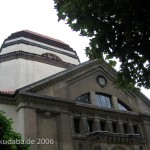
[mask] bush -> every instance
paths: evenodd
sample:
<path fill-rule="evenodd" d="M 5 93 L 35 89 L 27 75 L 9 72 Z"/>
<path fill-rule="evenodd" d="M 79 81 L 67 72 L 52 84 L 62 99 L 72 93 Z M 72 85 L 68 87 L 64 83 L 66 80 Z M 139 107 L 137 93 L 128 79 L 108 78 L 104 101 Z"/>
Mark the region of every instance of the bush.
<path fill-rule="evenodd" d="M 0 111 L 0 150 L 29 150 L 29 145 L 20 143 L 20 141 L 23 141 L 21 135 L 21 134 L 14 132 L 12 128 L 12 123 L 13 123 L 12 119 L 7 119 L 5 115 L 4 111 Z M 19 141 L 19 143 L 14 142 L 16 141 Z M 9 144 L 6 143 L 8 142 Z"/>

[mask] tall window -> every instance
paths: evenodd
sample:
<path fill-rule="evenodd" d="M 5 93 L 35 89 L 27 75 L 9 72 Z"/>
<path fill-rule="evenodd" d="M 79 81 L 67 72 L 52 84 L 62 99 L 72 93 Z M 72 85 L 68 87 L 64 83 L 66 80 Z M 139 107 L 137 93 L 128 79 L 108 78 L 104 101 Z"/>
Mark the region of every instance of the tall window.
<path fill-rule="evenodd" d="M 80 133 L 80 118 L 74 118 L 74 129 L 75 133 Z"/>
<path fill-rule="evenodd" d="M 93 132 L 93 120 L 87 120 L 87 124 L 88 130 L 89 132 Z"/>
<path fill-rule="evenodd" d="M 123 124 L 124 133 L 127 134 L 128 134 L 128 124 L 126 123 Z"/>
<path fill-rule="evenodd" d="M 96 105 L 99 106 L 103 107 L 112 108 L 112 106 L 111 101 L 109 96 L 104 95 L 97 93 L 96 94 Z"/>
<path fill-rule="evenodd" d="M 101 120 L 100 123 L 101 131 L 106 131 L 106 121 Z"/>
<path fill-rule="evenodd" d="M 76 102 L 89 103 L 90 103 L 90 99 L 89 96 L 90 98 L 89 93 L 85 93 L 87 94 L 84 94 L 80 96 L 75 99 Z"/>
<path fill-rule="evenodd" d="M 112 126 L 114 134 L 115 132 L 116 134 L 118 129 L 117 126 L 117 122 L 112 122 Z"/>
<path fill-rule="evenodd" d="M 137 125 L 133 125 L 133 130 L 135 134 L 136 134 L 140 133 L 138 131 L 138 126 Z"/>

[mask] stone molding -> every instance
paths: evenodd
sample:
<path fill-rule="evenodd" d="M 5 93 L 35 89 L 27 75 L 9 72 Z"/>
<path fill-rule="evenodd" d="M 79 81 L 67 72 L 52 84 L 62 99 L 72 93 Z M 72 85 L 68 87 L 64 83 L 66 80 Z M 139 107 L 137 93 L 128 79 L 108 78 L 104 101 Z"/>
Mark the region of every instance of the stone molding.
<path fill-rule="evenodd" d="M 21 58 L 23 59 L 35 61 L 47 64 L 52 65 L 63 68 L 68 68 L 75 65 L 61 61 L 45 57 L 37 54 L 26 52 L 19 50 L 21 51 L 17 51 L 1 55 L 0 56 L 0 64 L 1 62 L 5 62 L 7 61 Z"/>
<path fill-rule="evenodd" d="M 68 56 L 79 60 L 78 56 L 77 56 L 75 52 L 75 55 L 67 53 L 68 52 L 64 52 L 53 48 L 50 48 L 50 47 L 38 44 L 25 40 L 16 40 L 18 41 L 14 41 L 9 43 L 4 43 L 1 48 L 2 49 L 6 47 L 18 44 L 22 44 L 34 46 L 44 49 L 48 50 L 49 51 L 53 51 L 54 52 L 63 54 Z"/>
<path fill-rule="evenodd" d="M 139 122 L 140 121 L 139 118 L 141 114 L 133 112 L 117 111 L 117 110 L 98 107 L 95 107 L 84 104 L 85 105 L 77 105 L 77 103 L 73 101 L 66 99 L 41 95 L 35 93 L 25 92 L 21 92 L 20 95 L 20 97 L 18 97 L 17 103 L 23 102 L 27 102 L 26 103 L 25 107 L 31 107 L 35 108 L 37 104 L 41 104 L 38 106 L 42 107 L 42 105 L 46 105 L 48 109 L 50 105 L 51 107 L 55 106 L 62 107 L 63 105 L 63 109 L 68 111 L 72 116 L 76 116 L 77 112 L 80 114 L 79 116 L 81 117 L 82 116 L 81 114 L 84 112 L 84 116 L 89 117 L 89 112 L 93 117 L 96 113 L 96 115 L 101 115 L 105 114 L 107 117 L 107 115 L 113 117 L 115 116 L 116 117 L 130 118 L 131 120 L 135 120 Z M 145 116 L 149 117 L 146 119 L 150 119 L 150 117 L 146 115 Z M 32 106 L 31 104 L 32 102 Z"/>
<path fill-rule="evenodd" d="M 2 98 L 0 94 L 0 96 L 0 104 L 14 105 L 16 105 L 16 99 L 12 98 L 7 98 L 2 96 Z"/>
<path fill-rule="evenodd" d="M 131 122 L 136 122 L 140 123 L 141 120 L 143 120 L 143 118 L 147 120 L 150 120 L 150 114 L 141 113 L 131 112 L 122 111 L 111 109 L 103 108 L 99 107 L 95 107 L 91 105 L 85 105 L 87 104 L 81 105 L 80 103 L 80 105 L 73 101 L 67 99 L 63 99 L 61 98 L 48 96 L 36 94 L 36 93 L 16 91 L 17 94 L 15 95 L 7 96 L 9 95 L 4 95 L 0 94 L 0 103 L 15 105 L 18 105 L 18 107 L 18 109 L 20 109 L 19 107 L 27 107 L 39 109 L 43 109 L 41 108 L 48 109 L 54 107 L 58 107 L 63 108 L 63 111 L 65 111 L 71 115 L 81 117 L 84 111 L 84 116 L 87 117 L 93 117 L 96 115 L 98 119 L 99 117 L 99 115 L 111 116 L 112 117 L 127 118 L 131 120 L 133 121 Z M 24 103 L 24 105 L 21 105 L 19 106 L 20 103 Z M 58 110 L 61 111 L 61 109 Z M 106 118 L 104 119 L 109 119 L 107 118 Z M 45 107 L 42 106 L 47 106 Z M 90 116 L 89 115 L 90 112 Z"/>

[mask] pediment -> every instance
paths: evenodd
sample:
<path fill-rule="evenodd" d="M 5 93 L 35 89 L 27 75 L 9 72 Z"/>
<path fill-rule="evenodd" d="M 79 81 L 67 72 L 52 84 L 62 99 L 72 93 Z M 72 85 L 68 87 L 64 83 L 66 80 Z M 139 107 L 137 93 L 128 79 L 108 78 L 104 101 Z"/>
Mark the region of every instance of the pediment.
<path fill-rule="evenodd" d="M 110 68 L 106 62 L 97 60 L 92 60 L 72 67 L 66 70 L 53 75 L 37 82 L 20 89 L 18 90 L 21 92 L 28 92 L 49 97 L 54 97 L 59 98 L 66 99 L 70 101 L 73 101 L 78 97 L 84 94 L 89 93 L 94 96 L 93 92 L 94 93 L 101 93 L 105 95 L 109 95 L 111 98 L 115 97 L 115 99 L 119 100 L 125 104 L 127 104 L 132 110 L 137 111 L 147 112 L 149 108 L 150 104 L 150 103 L 149 99 L 145 97 L 142 93 L 139 95 L 137 95 L 131 92 L 120 89 L 118 89 L 114 83 L 115 78 L 117 73 L 114 69 Z M 104 84 L 104 80 L 106 80 L 106 84 L 107 85 L 103 86 L 101 84 Z M 142 107 L 139 108 L 140 104 Z M 101 78 L 97 77 L 102 77 L 102 80 Z M 99 82 L 103 82 L 100 84 Z"/>
<path fill-rule="evenodd" d="M 89 61 L 78 65 L 61 72 L 49 77 L 37 82 L 30 85 L 21 89 L 21 91 L 24 91 L 36 93 L 42 95 L 55 97 L 67 99 L 74 101 L 77 97 L 86 93 L 94 92 L 101 93 L 116 97 L 118 99 L 120 99 L 126 103 L 129 103 L 131 107 L 135 108 L 136 104 L 134 99 L 134 95 L 130 93 L 123 90 L 117 88 L 114 84 L 114 80 L 116 75 L 116 71 L 108 66 L 104 61 L 92 60 L 94 61 Z M 104 84 L 104 80 L 106 81 L 106 85 L 102 85 Z"/>
<path fill-rule="evenodd" d="M 55 85 L 56 85 L 58 90 L 62 85 L 67 87 L 72 84 L 82 82 L 83 80 L 87 80 L 91 81 L 86 83 L 86 84 L 92 82 L 92 80 L 87 78 L 94 78 L 96 74 L 97 76 L 100 75 L 105 77 L 103 78 L 108 78 L 109 80 L 113 82 L 115 78 L 116 75 L 116 71 L 108 66 L 104 61 L 92 60 L 94 61 L 89 61 L 78 65 L 76 66 L 70 67 L 70 68 L 66 70 L 53 75 L 43 79 L 35 83 L 29 85 L 18 90 L 23 91 L 24 91 L 36 93 L 42 93 L 43 90 L 44 93 L 43 94 L 49 95 L 51 93 L 49 93 L 44 92 L 46 89 L 53 89 Z"/>

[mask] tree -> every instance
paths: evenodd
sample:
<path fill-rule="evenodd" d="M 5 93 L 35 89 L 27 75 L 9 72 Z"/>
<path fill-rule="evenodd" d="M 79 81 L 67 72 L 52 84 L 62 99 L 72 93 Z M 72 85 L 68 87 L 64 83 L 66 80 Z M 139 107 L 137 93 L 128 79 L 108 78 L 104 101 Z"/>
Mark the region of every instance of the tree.
<path fill-rule="evenodd" d="M 11 128 L 12 122 L 12 120 L 11 119 L 7 119 L 6 116 L 5 116 L 3 111 L 0 111 L 0 150 L 29 150 L 29 145 L 23 144 L 17 144 L 14 142 L 14 145 L 13 142 L 18 140 L 20 143 L 22 139 L 20 134 L 13 131 L 12 126 Z M 10 140 L 11 142 L 11 144 L 9 144 Z M 7 145 L 6 141 L 7 142 L 9 143 Z"/>
<path fill-rule="evenodd" d="M 75 31 L 79 31 L 82 36 L 86 36 L 90 38 L 90 46 L 86 48 L 86 53 L 90 59 L 100 58 L 102 59 L 104 55 L 111 65 L 115 65 L 116 62 L 112 61 L 112 58 L 118 58 L 121 63 L 120 70 L 118 74 L 117 84 L 121 87 L 132 89 L 136 83 L 136 86 L 141 87 L 150 88 L 150 55 L 149 51 L 150 47 L 150 4 L 148 0 L 54 0 L 55 4 L 55 8 L 57 9 L 58 13 L 59 20 L 65 20 L 68 25 Z"/>

